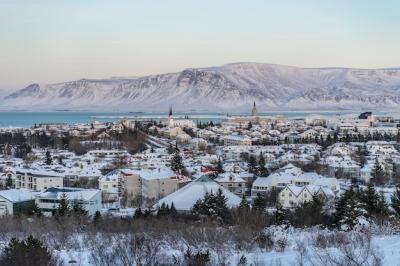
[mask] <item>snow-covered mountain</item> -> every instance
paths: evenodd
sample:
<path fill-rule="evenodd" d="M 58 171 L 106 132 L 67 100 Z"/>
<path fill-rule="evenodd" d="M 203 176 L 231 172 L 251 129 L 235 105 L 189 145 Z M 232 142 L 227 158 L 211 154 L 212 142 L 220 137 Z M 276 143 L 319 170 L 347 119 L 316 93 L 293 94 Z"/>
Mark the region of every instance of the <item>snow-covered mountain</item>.
<path fill-rule="evenodd" d="M 330 109 L 337 108 L 353 109 L 366 108 L 395 108 L 400 102 L 400 69 L 361 69 L 339 68 L 303 68 L 278 65 L 254 63 L 235 63 L 216 67 L 192 69 L 187 69 L 180 72 L 140 77 L 126 77 L 97 80 L 85 79 L 55 84 L 33 84 L 5 97 L 0 105 L 4 107 L 43 110 L 65 109 L 88 110 L 153 111 L 164 111 L 171 105 L 177 110 L 239 111 L 248 110 L 254 100 L 260 110 Z"/>

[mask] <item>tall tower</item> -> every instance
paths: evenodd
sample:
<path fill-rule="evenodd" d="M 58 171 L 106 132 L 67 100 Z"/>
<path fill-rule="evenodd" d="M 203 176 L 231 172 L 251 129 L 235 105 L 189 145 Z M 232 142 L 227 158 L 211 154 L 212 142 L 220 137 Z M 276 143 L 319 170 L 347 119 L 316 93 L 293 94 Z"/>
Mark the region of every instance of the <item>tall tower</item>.
<path fill-rule="evenodd" d="M 172 107 L 170 107 L 169 112 L 168 121 L 168 125 L 170 128 L 174 127 L 173 116 Z"/>
<path fill-rule="evenodd" d="M 256 116 L 258 115 L 255 101 L 254 100 L 253 107 L 251 112 L 251 116 L 255 117 Z"/>

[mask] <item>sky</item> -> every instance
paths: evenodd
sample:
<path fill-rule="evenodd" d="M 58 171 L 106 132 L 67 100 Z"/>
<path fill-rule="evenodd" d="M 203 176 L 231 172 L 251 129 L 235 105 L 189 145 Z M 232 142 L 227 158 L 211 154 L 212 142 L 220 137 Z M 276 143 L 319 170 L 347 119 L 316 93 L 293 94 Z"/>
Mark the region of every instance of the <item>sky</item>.
<path fill-rule="evenodd" d="M 0 90 L 18 89 L 33 83 L 52 83 L 87 78 L 105 78 L 117 76 L 138 76 L 179 71 L 185 68 L 215 66 L 235 62 L 251 62 L 272 63 L 305 67 L 347 67 L 376 68 L 400 66 L 400 0 L 375 1 L 365 0 L 253 0 L 249 1 L 227 0 L 178 1 L 174 0 L 33 0 L 0 0 Z"/>

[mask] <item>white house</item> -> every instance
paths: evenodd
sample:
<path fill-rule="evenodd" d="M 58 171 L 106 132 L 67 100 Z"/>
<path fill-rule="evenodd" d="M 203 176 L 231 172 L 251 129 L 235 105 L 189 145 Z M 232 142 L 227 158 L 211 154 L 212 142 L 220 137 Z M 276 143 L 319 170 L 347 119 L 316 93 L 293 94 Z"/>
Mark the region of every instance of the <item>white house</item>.
<path fill-rule="evenodd" d="M 82 206 L 88 213 L 88 215 L 94 215 L 96 211 L 100 211 L 101 207 L 101 191 L 97 189 L 68 188 L 59 188 L 53 187 L 47 189 L 36 196 L 36 203 L 41 210 L 45 213 L 50 214 L 53 210 L 57 209 L 61 198 L 62 198 L 64 194 L 71 205 L 75 202 L 79 202 Z"/>
<path fill-rule="evenodd" d="M 19 169 L 21 170 L 17 170 L 16 176 L 15 187 L 18 188 L 24 188 L 33 190 L 38 191 L 44 190 L 50 187 L 63 187 L 63 174 L 57 172 L 51 171 L 30 170 L 23 169 Z"/>
<path fill-rule="evenodd" d="M 115 170 L 100 178 L 99 179 L 99 188 L 102 192 L 102 198 L 104 202 L 117 201 L 121 195 L 122 190 L 121 187 L 122 184 L 121 179 L 120 171 L 119 170 Z"/>
<path fill-rule="evenodd" d="M 38 193 L 31 190 L 25 189 L 11 189 L 7 190 L 0 190 L 0 216 L 7 215 L 12 215 L 20 213 L 32 207 L 35 201 L 35 197 Z"/>
<path fill-rule="evenodd" d="M 242 196 L 245 192 L 246 185 L 246 181 L 242 178 L 241 179 L 240 174 L 236 173 L 224 173 L 217 175 L 219 176 L 213 180 L 216 182 L 233 193 L 237 195 Z"/>
<path fill-rule="evenodd" d="M 228 135 L 230 136 L 225 136 L 222 138 L 224 143 L 224 146 L 234 146 L 238 145 L 238 146 L 242 145 L 247 146 L 251 146 L 252 143 L 250 138 L 240 135 Z"/>
<path fill-rule="evenodd" d="M 283 208 L 292 208 L 300 205 L 301 204 L 312 200 L 313 196 L 315 195 L 321 198 L 326 201 L 331 200 L 335 197 L 335 193 L 331 189 L 320 186 L 309 185 L 303 186 L 299 186 L 290 184 L 285 186 L 285 188 L 280 191 L 278 195 L 278 200 L 280 204 Z"/>
<path fill-rule="evenodd" d="M 256 179 L 252 186 L 252 190 L 251 191 L 252 197 L 256 197 L 258 193 L 263 194 L 272 189 L 282 189 L 289 185 L 303 186 L 310 185 L 315 185 L 330 189 L 336 193 L 340 189 L 338 180 L 336 178 L 326 177 L 321 176 L 314 172 L 304 172 L 299 168 L 291 164 L 289 164 L 284 167 L 279 169 L 267 177 L 260 177 Z"/>

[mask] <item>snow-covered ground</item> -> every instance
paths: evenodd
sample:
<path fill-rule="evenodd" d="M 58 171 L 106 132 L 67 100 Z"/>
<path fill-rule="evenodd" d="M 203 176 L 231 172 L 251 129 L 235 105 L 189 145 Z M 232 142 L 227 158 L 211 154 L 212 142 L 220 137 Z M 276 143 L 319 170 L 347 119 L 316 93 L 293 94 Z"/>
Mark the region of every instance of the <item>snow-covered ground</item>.
<path fill-rule="evenodd" d="M 266 234 L 271 234 L 274 244 L 268 248 L 255 247 L 250 250 L 239 249 L 232 243 L 226 243 L 220 247 L 208 247 L 206 243 L 195 246 L 191 246 L 184 241 L 171 241 L 167 238 L 163 240 L 159 239 L 152 239 L 153 244 L 150 244 L 152 250 L 149 264 L 153 263 L 165 265 L 170 265 L 177 261 L 182 265 L 184 261 L 184 254 L 189 246 L 192 251 L 204 251 L 210 249 L 211 259 L 210 265 L 238 265 L 241 258 L 245 257 L 246 265 L 337 265 L 328 260 L 321 262 L 330 256 L 339 261 L 349 254 L 354 255 L 358 262 L 362 261 L 361 265 L 375 265 L 373 257 L 367 254 L 374 254 L 381 265 L 400 265 L 400 235 L 389 232 L 371 235 L 371 250 L 364 240 L 368 239 L 365 234 L 354 232 L 350 233 L 336 232 L 314 228 L 303 230 L 291 228 L 285 229 L 281 227 L 272 227 L 266 230 Z M 95 237 L 82 235 L 72 235 L 74 244 L 66 244 L 64 248 L 56 248 L 54 252 L 66 265 L 96 265 L 94 258 L 105 261 L 112 261 L 112 265 L 127 265 L 129 261 L 134 265 L 136 259 L 144 260 L 149 259 L 147 255 L 142 257 L 136 256 L 135 252 L 144 251 L 133 243 L 131 236 L 125 234 L 103 235 L 99 234 Z M 344 235 L 348 244 L 345 249 L 322 242 L 328 245 L 324 247 L 316 245 L 316 239 L 323 236 L 330 241 L 341 241 Z M 341 265 L 358 265 L 349 262 Z M 146 241 L 142 246 L 147 246 Z M 121 256 L 120 260 L 115 256 Z"/>

